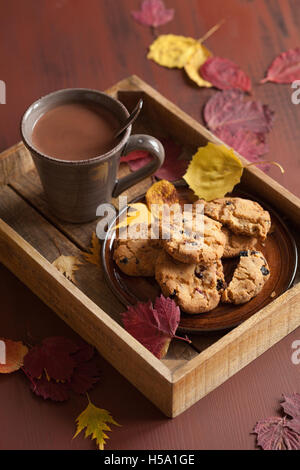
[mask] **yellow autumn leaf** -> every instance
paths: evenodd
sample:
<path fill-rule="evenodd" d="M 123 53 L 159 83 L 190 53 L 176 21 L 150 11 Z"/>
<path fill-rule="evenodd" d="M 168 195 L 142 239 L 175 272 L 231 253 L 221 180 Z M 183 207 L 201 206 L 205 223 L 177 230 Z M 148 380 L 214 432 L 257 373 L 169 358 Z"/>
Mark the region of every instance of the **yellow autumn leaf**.
<path fill-rule="evenodd" d="M 239 183 L 243 173 L 243 167 L 241 162 L 232 149 L 230 149 L 224 145 L 217 145 L 209 142 L 205 147 L 200 147 L 197 152 L 193 157 L 185 175 L 183 177 L 189 186 L 199 198 L 203 198 L 207 201 L 224 197 L 227 193 L 232 191 L 235 185 Z"/>
<path fill-rule="evenodd" d="M 74 256 L 67 256 L 61 255 L 52 263 L 61 273 L 65 275 L 65 277 L 75 283 L 76 283 L 76 280 L 74 275 L 75 271 L 79 269 L 79 265 L 83 264 Z"/>
<path fill-rule="evenodd" d="M 95 232 L 93 232 L 92 235 L 90 252 L 88 253 L 83 253 L 84 258 L 90 263 L 100 267 L 101 266 L 100 253 L 100 243 L 98 238 Z"/>
<path fill-rule="evenodd" d="M 85 433 L 85 438 L 91 437 L 92 441 L 94 438 L 99 449 L 100 450 L 104 450 L 104 446 L 106 442 L 106 439 L 110 439 L 105 432 L 112 431 L 108 424 L 113 424 L 117 426 L 120 426 L 113 418 L 108 411 L 99 408 L 92 404 L 89 398 L 89 403 L 87 407 L 76 419 L 77 429 L 73 439 L 77 437 L 79 433 L 86 428 Z"/>
<path fill-rule="evenodd" d="M 151 224 L 152 217 L 150 212 L 145 204 L 141 203 L 136 203 L 134 204 L 129 204 L 127 208 L 126 217 L 118 225 L 114 227 L 115 230 L 135 224 L 147 224 L 147 225 Z"/>
<path fill-rule="evenodd" d="M 151 59 L 160 65 L 170 68 L 183 68 L 192 54 L 194 53 L 195 49 L 199 47 L 198 41 L 193 38 L 170 34 L 166 35 L 160 35 L 150 46 L 147 58 Z"/>
<path fill-rule="evenodd" d="M 212 84 L 202 78 L 199 71 L 201 66 L 205 63 L 208 58 L 212 56 L 212 54 L 206 47 L 201 44 L 198 44 L 193 53 L 189 58 L 184 67 L 185 71 L 191 80 L 201 87 L 212 87 Z"/>

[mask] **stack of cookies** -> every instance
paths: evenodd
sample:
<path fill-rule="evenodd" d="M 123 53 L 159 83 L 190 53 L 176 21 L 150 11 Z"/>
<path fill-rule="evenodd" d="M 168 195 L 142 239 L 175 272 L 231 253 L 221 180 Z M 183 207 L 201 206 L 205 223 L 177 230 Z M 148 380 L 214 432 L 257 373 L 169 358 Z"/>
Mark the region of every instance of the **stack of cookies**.
<path fill-rule="evenodd" d="M 159 240 L 151 238 L 150 227 L 144 227 L 145 237 L 137 239 L 129 238 L 125 239 L 117 238 L 114 247 L 114 259 L 119 268 L 129 276 L 154 276 L 159 285 L 164 296 L 172 298 L 183 311 L 190 314 L 198 314 L 213 310 L 222 302 L 237 304 L 246 303 L 259 293 L 270 276 L 268 264 L 263 254 L 255 249 L 256 243 L 265 241 L 271 226 L 270 214 L 257 203 L 246 199 L 229 197 L 207 202 L 201 200 L 194 203 L 189 213 L 180 211 L 171 217 L 168 224 L 161 222 L 159 232 Z M 225 284 L 222 259 L 239 257 L 238 264 L 228 285 Z M 200 220 L 197 215 L 200 204 L 205 211 Z"/>

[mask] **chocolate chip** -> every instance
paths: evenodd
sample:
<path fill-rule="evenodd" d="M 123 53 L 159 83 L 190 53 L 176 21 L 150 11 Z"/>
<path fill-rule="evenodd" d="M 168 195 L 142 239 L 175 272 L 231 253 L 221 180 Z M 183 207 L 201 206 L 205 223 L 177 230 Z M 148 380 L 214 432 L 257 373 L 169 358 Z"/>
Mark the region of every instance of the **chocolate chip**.
<path fill-rule="evenodd" d="M 238 254 L 242 257 L 248 257 L 248 251 L 242 251 Z"/>
<path fill-rule="evenodd" d="M 224 282 L 220 279 L 218 279 L 217 282 L 217 289 L 219 292 L 222 288 L 223 290 L 225 286 L 224 287 Z"/>
<path fill-rule="evenodd" d="M 257 251 L 253 251 L 255 250 L 251 251 L 251 255 L 254 255 L 260 253 Z"/>
<path fill-rule="evenodd" d="M 174 290 L 172 294 L 169 295 L 170 300 L 171 299 L 174 299 L 175 298 L 177 294 L 176 290 Z"/>
<path fill-rule="evenodd" d="M 270 271 L 264 266 L 262 266 L 261 269 L 262 274 L 265 276 L 269 275 Z"/>
<path fill-rule="evenodd" d="M 200 279 L 202 279 L 204 276 L 202 273 L 197 271 L 197 268 L 195 271 L 195 276 Z"/>
<path fill-rule="evenodd" d="M 127 264 L 128 262 L 128 258 L 124 257 L 126 258 L 121 259 L 120 262 L 120 263 Z"/>
<path fill-rule="evenodd" d="M 232 202 L 228 201 L 226 201 L 226 206 L 232 205 Z"/>

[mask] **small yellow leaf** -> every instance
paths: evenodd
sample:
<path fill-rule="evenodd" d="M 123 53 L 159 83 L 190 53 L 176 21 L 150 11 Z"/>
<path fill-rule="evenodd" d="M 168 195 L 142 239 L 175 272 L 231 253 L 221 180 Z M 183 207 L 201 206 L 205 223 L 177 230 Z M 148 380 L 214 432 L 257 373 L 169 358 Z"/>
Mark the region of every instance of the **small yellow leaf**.
<path fill-rule="evenodd" d="M 106 432 L 111 430 L 107 423 L 117 425 L 115 426 L 120 426 L 112 417 L 109 412 L 104 409 L 101 409 L 92 404 L 89 399 L 89 403 L 86 409 L 78 416 L 76 420 L 77 426 L 77 430 L 73 438 L 77 437 L 80 432 L 86 428 L 85 433 L 85 438 L 91 436 L 91 440 L 95 439 L 97 445 L 100 450 L 104 450 L 104 446 L 106 442 L 106 439 L 109 439 Z"/>
<path fill-rule="evenodd" d="M 151 224 L 151 214 L 148 209 L 146 205 L 142 203 L 136 203 L 134 204 L 129 204 L 127 208 L 127 211 L 125 220 L 122 220 L 118 225 L 114 227 L 115 230 L 135 224 L 147 224 L 147 225 Z"/>
<path fill-rule="evenodd" d="M 90 263 L 100 267 L 101 266 L 100 253 L 100 243 L 98 238 L 95 232 L 92 233 L 91 246 L 90 253 L 83 253 L 84 258 Z"/>
<path fill-rule="evenodd" d="M 185 65 L 185 70 L 190 79 L 197 83 L 201 87 L 212 87 L 212 84 L 202 78 L 199 71 L 201 66 L 205 63 L 208 58 L 212 56 L 212 53 L 203 45 L 198 43 L 198 47 L 194 51 Z"/>
<path fill-rule="evenodd" d="M 183 68 L 193 53 L 200 45 L 197 40 L 187 37 L 170 34 L 166 35 L 161 35 L 151 44 L 147 58 L 153 60 L 160 65 L 170 68 Z"/>
<path fill-rule="evenodd" d="M 243 173 L 243 167 L 241 162 L 235 154 L 233 150 L 223 145 L 217 145 L 209 142 L 205 147 L 200 147 L 195 155 L 194 155 L 186 173 L 183 177 L 189 186 L 199 198 L 203 198 L 207 201 L 224 197 L 226 193 L 231 192 L 235 185 L 239 183 Z"/>
<path fill-rule="evenodd" d="M 74 272 L 79 269 L 79 265 L 83 264 L 74 256 L 66 256 L 62 255 L 56 259 L 52 264 L 63 274 L 65 275 L 65 277 L 75 283 L 76 283 L 76 280 L 74 276 Z"/>

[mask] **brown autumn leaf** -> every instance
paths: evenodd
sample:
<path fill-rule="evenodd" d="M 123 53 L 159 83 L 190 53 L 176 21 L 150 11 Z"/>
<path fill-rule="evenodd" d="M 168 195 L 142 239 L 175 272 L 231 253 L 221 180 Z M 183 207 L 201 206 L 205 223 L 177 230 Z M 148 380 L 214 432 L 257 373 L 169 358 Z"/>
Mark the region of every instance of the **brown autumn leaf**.
<path fill-rule="evenodd" d="M 52 263 L 54 267 L 60 271 L 66 278 L 70 280 L 74 283 L 76 283 L 76 280 L 74 274 L 79 268 L 79 265 L 83 264 L 74 256 L 67 256 L 61 255 Z"/>
<path fill-rule="evenodd" d="M 92 235 L 90 252 L 88 253 L 84 253 L 83 255 L 86 260 L 86 261 L 99 267 L 101 266 L 100 253 L 100 243 L 98 238 L 95 232 L 93 232 Z"/>

